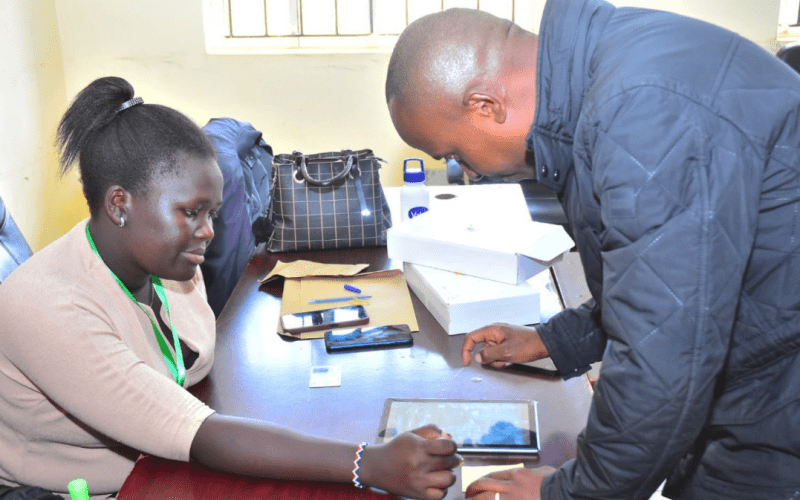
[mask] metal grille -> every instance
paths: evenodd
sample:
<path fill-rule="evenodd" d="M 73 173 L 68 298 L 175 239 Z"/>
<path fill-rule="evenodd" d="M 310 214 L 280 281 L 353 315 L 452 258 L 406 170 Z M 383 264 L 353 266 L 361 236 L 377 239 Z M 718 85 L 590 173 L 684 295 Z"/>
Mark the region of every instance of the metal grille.
<path fill-rule="evenodd" d="M 409 23 L 427 14 L 453 7 L 477 8 L 516 22 L 518 8 L 516 0 L 225 0 L 224 6 L 228 23 L 227 38 L 249 38 L 362 37 L 374 35 L 398 35 Z"/>

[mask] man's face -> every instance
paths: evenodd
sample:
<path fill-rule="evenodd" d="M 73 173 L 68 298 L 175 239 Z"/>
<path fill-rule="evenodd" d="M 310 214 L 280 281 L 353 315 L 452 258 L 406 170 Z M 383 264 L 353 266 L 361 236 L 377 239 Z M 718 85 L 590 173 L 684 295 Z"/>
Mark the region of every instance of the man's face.
<path fill-rule="evenodd" d="M 535 177 L 534 167 L 526 163 L 526 138 L 533 119 L 507 109 L 505 119 L 499 123 L 491 114 L 481 113 L 474 107 L 449 104 L 442 99 L 437 102 L 433 98 L 429 106 L 412 106 L 393 99 L 389 104 L 390 113 L 396 129 L 406 143 L 425 152 L 436 159 L 456 159 L 468 176 L 475 178 L 483 175 L 493 178 L 512 181 Z"/>
<path fill-rule="evenodd" d="M 223 177 L 215 160 L 189 157 L 183 160 L 183 165 L 177 172 L 166 174 L 154 180 L 144 196 L 135 197 L 128 224 L 129 247 L 135 265 L 148 274 L 153 274 L 163 278 L 182 281 L 191 279 L 204 259 L 203 255 L 214 234 L 212 222 L 222 203 Z"/>

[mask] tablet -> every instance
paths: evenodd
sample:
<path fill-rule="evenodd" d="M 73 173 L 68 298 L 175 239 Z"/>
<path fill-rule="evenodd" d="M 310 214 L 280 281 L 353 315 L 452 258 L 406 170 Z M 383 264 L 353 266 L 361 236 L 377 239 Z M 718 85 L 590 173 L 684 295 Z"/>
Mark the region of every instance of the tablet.
<path fill-rule="evenodd" d="M 465 400 L 443 399 L 411 399 L 389 398 L 385 404 L 378 436 L 378 442 L 386 442 L 400 433 L 432 423 L 451 435 L 458 446 L 458 452 L 464 454 L 538 455 L 540 448 L 537 409 L 537 402 L 524 400 Z"/>

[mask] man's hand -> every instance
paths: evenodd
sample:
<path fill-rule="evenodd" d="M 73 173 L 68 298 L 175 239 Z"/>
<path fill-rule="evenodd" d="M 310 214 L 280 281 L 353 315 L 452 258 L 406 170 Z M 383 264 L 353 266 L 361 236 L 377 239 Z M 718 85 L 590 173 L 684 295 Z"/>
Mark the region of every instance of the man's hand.
<path fill-rule="evenodd" d="M 475 354 L 475 361 L 483 365 L 488 365 L 494 368 L 501 368 L 510 363 L 520 363 L 532 361 L 550 356 L 535 328 L 498 323 L 471 332 L 465 336 L 462 349 L 462 359 L 464 366 L 469 365 L 477 344 L 484 343 L 484 347 Z"/>
<path fill-rule="evenodd" d="M 465 495 L 466 499 L 479 500 L 494 500 L 498 498 L 502 500 L 539 500 L 541 484 L 545 477 L 556 471 L 551 467 L 542 467 L 535 469 L 529 469 L 519 468 L 495 472 L 479 478 L 468 486 Z"/>

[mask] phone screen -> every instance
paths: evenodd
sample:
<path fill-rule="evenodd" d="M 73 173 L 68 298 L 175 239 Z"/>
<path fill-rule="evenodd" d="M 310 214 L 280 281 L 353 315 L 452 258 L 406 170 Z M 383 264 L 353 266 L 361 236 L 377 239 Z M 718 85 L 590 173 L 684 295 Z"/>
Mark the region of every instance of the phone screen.
<path fill-rule="evenodd" d="M 298 313 L 288 314 L 281 316 L 281 325 L 284 331 L 288 333 L 295 333 L 364 324 L 368 322 L 369 318 L 367 313 L 363 306 L 359 305 L 355 306 L 348 306 Z"/>

